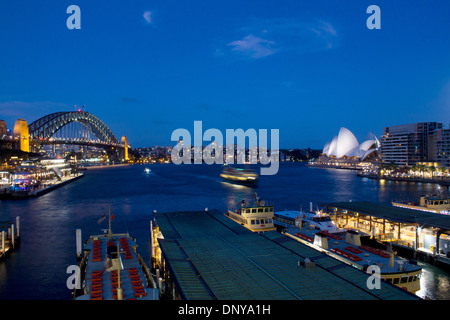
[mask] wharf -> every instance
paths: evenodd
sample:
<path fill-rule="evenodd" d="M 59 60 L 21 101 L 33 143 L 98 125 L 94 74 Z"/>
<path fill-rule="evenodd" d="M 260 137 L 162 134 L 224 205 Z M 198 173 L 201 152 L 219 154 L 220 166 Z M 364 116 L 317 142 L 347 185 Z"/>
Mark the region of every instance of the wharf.
<path fill-rule="evenodd" d="M 0 221 L 0 260 L 6 259 L 7 256 L 16 248 L 17 248 L 20 243 L 19 221 L 20 217 L 16 217 L 15 225 L 13 221 Z"/>
<path fill-rule="evenodd" d="M 306 165 L 307 167 L 325 169 L 338 169 L 353 170 L 360 171 L 363 169 L 359 166 L 355 165 L 346 165 L 332 164 L 328 164 L 320 163 L 322 164 L 311 163 L 307 163 Z"/>
<path fill-rule="evenodd" d="M 330 203 L 325 205 L 326 211 L 335 224 L 346 228 L 350 227 L 362 232 L 370 234 L 372 238 L 381 244 L 390 243 L 399 250 L 399 255 L 410 255 L 431 262 L 438 262 L 444 267 L 450 266 L 450 215 L 441 214 L 363 201 L 356 202 L 340 202 Z"/>
<path fill-rule="evenodd" d="M 431 178 L 411 177 L 405 177 L 385 176 L 381 176 L 378 174 L 366 173 L 361 171 L 357 173 L 357 176 L 371 179 L 380 180 L 397 181 L 402 182 L 425 183 L 429 183 L 440 184 L 438 185 L 449 187 L 450 185 L 450 179 L 446 178 L 438 177 Z"/>
<path fill-rule="evenodd" d="M 327 300 L 421 300 L 416 296 L 383 281 L 379 289 L 369 289 L 367 284 L 369 278 L 368 274 L 332 257 L 322 253 L 276 231 L 271 231 L 261 234 L 254 233 L 228 218 L 217 210 L 156 213 L 152 236 L 152 255 L 156 272 L 165 279 L 167 292 L 175 299 L 192 300 Z"/>
<path fill-rule="evenodd" d="M 43 184 L 44 186 L 33 189 L 22 191 L 9 191 L 7 194 L 7 198 L 19 199 L 22 198 L 37 197 L 45 194 L 49 192 L 65 185 L 69 183 L 77 180 L 83 177 L 85 175 L 82 173 L 76 174 L 78 175 L 67 177 L 63 177 L 59 180 L 52 181 L 51 183 Z"/>
<path fill-rule="evenodd" d="M 30 191 L 29 196 L 34 197 L 36 197 L 42 195 L 60 187 L 83 177 L 85 175 L 81 173 L 75 176 L 66 178 L 62 178 L 62 180 L 54 184 L 45 186 L 46 187 L 35 189 L 37 190 Z"/>

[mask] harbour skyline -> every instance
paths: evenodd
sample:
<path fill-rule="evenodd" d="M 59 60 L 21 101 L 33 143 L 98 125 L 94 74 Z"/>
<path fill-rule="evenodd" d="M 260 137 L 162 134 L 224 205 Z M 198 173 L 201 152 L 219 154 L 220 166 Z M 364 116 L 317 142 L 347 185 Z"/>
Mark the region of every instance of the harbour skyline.
<path fill-rule="evenodd" d="M 341 126 L 347 127 L 363 142 L 370 130 L 380 137 L 384 126 L 442 119 L 443 124 L 449 123 L 450 77 L 448 73 L 450 62 L 448 36 L 450 24 L 446 16 L 450 5 L 444 2 L 439 3 L 398 1 L 394 3 L 379 0 L 374 3 L 351 2 L 343 5 L 334 0 L 318 4 L 311 1 L 294 2 L 290 1 L 227 2 L 226 6 L 217 3 L 138 1 L 128 4 L 117 2 L 91 4 L 87 1 L 67 2 L 53 2 L 45 6 L 30 1 L 20 4 L 0 3 L 0 40 L 4 47 L 0 54 L 3 76 L 0 80 L 0 114 L 10 128 L 19 117 L 31 122 L 46 114 L 59 111 L 74 111 L 74 105 L 100 117 L 119 136 L 126 135 L 133 148 L 154 145 L 175 145 L 170 140 L 171 133 L 178 128 L 191 129 L 193 121 L 200 120 L 208 127 L 224 131 L 229 128 L 280 129 L 280 148 L 305 147 L 320 149 Z M 65 11 L 73 3 L 81 8 L 81 30 L 69 30 L 65 21 L 71 16 Z M 366 22 L 370 15 L 365 11 L 373 3 L 381 8 L 381 30 L 367 29 Z"/>

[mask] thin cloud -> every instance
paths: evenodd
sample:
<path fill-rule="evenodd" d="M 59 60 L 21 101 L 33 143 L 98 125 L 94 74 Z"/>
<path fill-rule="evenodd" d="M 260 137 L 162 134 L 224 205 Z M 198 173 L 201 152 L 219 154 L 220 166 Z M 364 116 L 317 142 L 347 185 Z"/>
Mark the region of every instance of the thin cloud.
<path fill-rule="evenodd" d="M 225 56 L 226 54 L 237 53 L 243 56 L 256 59 L 280 53 L 292 53 L 301 54 L 311 52 L 324 51 L 334 49 L 340 45 L 340 34 L 338 30 L 331 22 L 318 19 L 273 19 L 269 20 L 263 19 L 254 19 L 249 22 L 247 26 L 237 29 L 240 34 L 244 33 L 245 37 L 227 43 L 227 47 L 216 49 L 216 56 Z"/>
<path fill-rule="evenodd" d="M 255 37 L 252 33 L 239 40 L 233 41 L 227 44 L 232 50 L 253 58 L 260 58 L 268 56 L 273 54 L 277 51 L 274 48 L 275 42 L 273 41 L 267 40 L 260 37 Z"/>
<path fill-rule="evenodd" d="M 126 96 L 122 96 L 124 97 L 120 97 L 120 101 L 123 103 L 128 104 L 142 104 L 143 102 L 143 101 L 134 97 Z"/>
<path fill-rule="evenodd" d="M 151 11 L 146 11 L 143 13 L 143 17 L 145 21 L 149 24 L 153 23 L 152 22 L 152 17 L 151 19 L 152 13 Z"/>

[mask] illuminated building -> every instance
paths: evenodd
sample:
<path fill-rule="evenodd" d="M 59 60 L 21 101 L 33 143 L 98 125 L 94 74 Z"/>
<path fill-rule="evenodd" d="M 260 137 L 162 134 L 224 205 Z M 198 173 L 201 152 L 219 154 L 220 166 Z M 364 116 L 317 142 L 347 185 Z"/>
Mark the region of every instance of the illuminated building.
<path fill-rule="evenodd" d="M 431 143 L 429 149 L 431 159 L 436 162 L 445 167 L 450 168 L 450 129 L 436 129 L 434 134 L 429 137 Z"/>
<path fill-rule="evenodd" d="M 384 129 L 384 133 L 381 139 L 381 147 L 382 161 L 386 163 L 393 163 L 399 165 L 414 165 L 420 162 L 426 162 L 432 160 L 433 156 L 429 151 L 434 148 L 433 140 L 432 137 L 436 130 L 442 129 L 442 123 L 432 122 L 424 122 L 420 123 L 416 123 L 386 127 Z"/>

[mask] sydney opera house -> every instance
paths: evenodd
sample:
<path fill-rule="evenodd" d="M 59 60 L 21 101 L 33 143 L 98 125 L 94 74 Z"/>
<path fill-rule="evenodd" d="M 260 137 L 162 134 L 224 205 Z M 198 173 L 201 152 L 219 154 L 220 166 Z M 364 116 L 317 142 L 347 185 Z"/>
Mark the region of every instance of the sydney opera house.
<path fill-rule="evenodd" d="M 334 137 L 331 141 L 326 143 L 323 149 L 321 156 L 316 160 L 315 165 L 340 166 L 340 167 L 353 166 L 357 166 L 363 163 L 372 162 L 377 162 L 379 159 L 379 153 L 380 143 L 376 136 L 370 133 L 371 139 L 367 140 L 360 144 L 352 132 L 344 127 L 341 127 L 338 135 Z"/>

